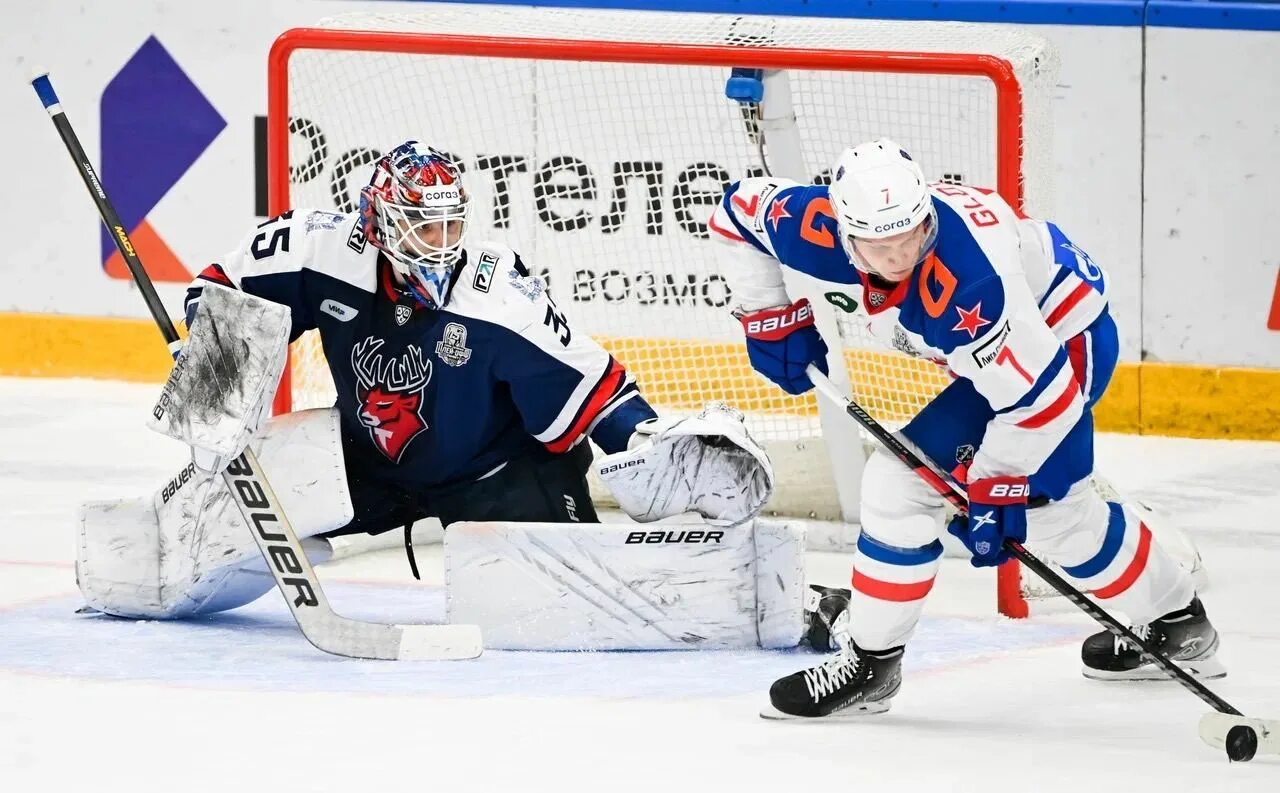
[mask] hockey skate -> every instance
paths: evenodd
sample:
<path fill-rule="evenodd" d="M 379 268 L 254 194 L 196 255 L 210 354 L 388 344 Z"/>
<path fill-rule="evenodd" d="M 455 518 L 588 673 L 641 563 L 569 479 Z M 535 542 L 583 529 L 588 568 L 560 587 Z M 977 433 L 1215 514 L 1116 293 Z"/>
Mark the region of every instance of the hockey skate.
<path fill-rule="evenodd" d="M 847 644 L 848 609 L 851 593 L 848 589 L 829 587 L 810 584 L 804 608 L 807 627 L 804 640 L 810 647 L 819 652 L 837 651 Z"/>
<path fill-rule="evenodd" d="M 1219 641 L 1218 634 L 1211 624 L 1199 599 L 1195 597 L 1187 607 L 1160 617 L 1148 625 L 1132 627 L 1134 633 L 1153 644 L 1185 671 L 1202 679 L 1214 679 L 1226 676 L 1225 668 L 1215 656 Z M 1142 652 L 1105 630 L 1087 638 L 1082 645 L 1083 674 L 1088 678 L 1102 680 L 1164 680 L 1168 677 L 1152 663 L 1142 657 Z"/>
<path fill-rule="evenodd" d="M 878 652 L 866 652 L 850 641 L 841 651 L 825 663 L 777 680 L 770 689 L 770 706 L 761 711 L 762 718 L 779 720 L 823 717 L 840 719 L 882 713 L 889 709 L 891 699 L 898 691 L 901 681 L 900 667 L 903 650 L 901 646 Z"/>

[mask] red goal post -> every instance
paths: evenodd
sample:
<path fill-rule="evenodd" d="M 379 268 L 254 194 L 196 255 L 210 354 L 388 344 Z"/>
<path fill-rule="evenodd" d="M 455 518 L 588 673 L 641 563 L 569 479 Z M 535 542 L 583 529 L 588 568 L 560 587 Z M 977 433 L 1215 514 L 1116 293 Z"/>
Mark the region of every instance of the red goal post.
<path fill-rule="evenodd" d="M 858 95 L 866 104 L 886 107 L 874 128 L 837 131 L 806 154 L 811 174 L 830 164 L 839 147 L 884 134 L 919 152 L 934 129 L 951 171 L 930 171 L 927 157 L 916 153 L 932 179 L 959 172 L 968 181 L 994 187 L 1013 207 L 1044 210 L 1050 197 L 1046 105 L 1053 72 L 1052 52 L 1043 41 L 993 26 L 830 20 L 800 20 L 550 9 L 492 12 L 471 6 L 428 15 L 351 15 L 283 33 L 269 55 L 267 141 L 269 211 L 274 215 L 296 206 L 346 210 L 335 186 L 326 195 L 298 177 L 300 153 L 312 153 L 297 122 L 303 117 L 331 133 L 349 123 L 390 135 L 418 116 L 422 130 L 413 135 L 469 159 L 468 189 L 476 183 L 475 153 L 512 150 L 510 130 L 473 145 L 470 140 L 494 135 L 498 117 L 480 110 L 465 132 L 438 128 L 431 107 L 409 108 L 381 127 L 362 116 L 380 112 L 386 100 L 363 104 L 361 81 L 387 80 L 392 71 L 412 89 L 426 93 L 463 86 L 446 105 L 447 112 L 472 113 L 472 98 L 505 88 L 502 81 L 470 76 L 472 70 L 491 63 L 556 64 L 563 93 L 595 99 L 592 111 L 612 117 L 633 102 L 646 107 L 632 118 L 599 124 L 558 112 L 535 115 L 539 130 L 564 122 L 553 134 L 593 152 L 608 150 L 611 136 L 643 149 L 649 160 L 667 161 L 660 138 L 636 142 L 636 133 L 668 93 L 673 109 L 668 132 L 683 151 L 698 129 L 690 119 L 708 106 L 708 124 L 720 124 L 730 100 L 704 92 L 694 97 L 681 93 L 689 75 L 726 77 L 731 66 L 783 70 L 800 76 L 797 85 L 826 80 L 839 91 L 848 75 L 869 81 Z M 579 299 L 579 282 L 555 270 L 563 259 L 627 259 L 618 246 L 627 234 L 586 229 L 546 243 L 546 228 L 534 228 L 524 240 L 518 228 L 474 221 L 472 235 L 494 235 L 520 250 L 548 251 L 553 291 L 575 319 L 631 369 L 658 409 L 690 410 L 698 400 L 716 396 L 743 408 L 779 464 L 780 496 L 785 514 L 849 519 L 849 505 L 832 497 L 832 450 L 824 448 L 813 397 L 785 398 L 751 373 L 738 339 L 704 315 L 707 307 L 675 305 L 668 313 L 629 304 L 599 309 Z M 848 317 L 840 316 L 839 349 L 858 397 L 882 420 L 900 425 L 947 381 L 932 365 L 891 350 L 872 349 Z M 314 342 L 292 358 L 276 403 L 279 411 L 324 401 L 308 380 L 325 367 Z M 687 262 L 705 257 L 690 236 L 635 228 L 631 248 L 644 248 L 649 261 Z M 1015 569 L 1001 574 L 1000 609 L 1016 617 L 1026 613 Z M 828 126 L 839 126 L 840 110 L 805 106 L 801 96 L 796 114 L 823 115 Z M 746 36 L 732 44 L 723 33 L 743 20 L 769 34 Z M 728 170 L 738 179 L 751 161 L 745 138 Z M 913 78 L 929 78 L 926 104 L 912 99 Z M 989 86 L 990 98 L 967 103 L 975 79 Z M 480 180 L 480 193 L 498 205 L 501 187 Z M 399 140 L 370 139 L 365 131 L 364 148 L 389 147 Z M 946 78 L 969 78 L 954 100 Z M 518 155 L 537 165 L 540 141 Z M 533 207 L 508 197 L 513 215 Z M 862 114 L 859 100 L 850 94 L 849 116 Z M 680 339 L 647 338 L 678 328 Z M 965 127 L 958 117 L 990 116 Z M 525 94 L 513 89 L 511 107 L 525 100 Z M 409 62 L 428 64 L 421 77 Z M 1028 130 L 1028 103 L 1037 122 Z M 901 124 L 895 122 L 896 103 L 903 107 Z M 623 263 L 616 269 L 634 274 L 634 265 Z"/>

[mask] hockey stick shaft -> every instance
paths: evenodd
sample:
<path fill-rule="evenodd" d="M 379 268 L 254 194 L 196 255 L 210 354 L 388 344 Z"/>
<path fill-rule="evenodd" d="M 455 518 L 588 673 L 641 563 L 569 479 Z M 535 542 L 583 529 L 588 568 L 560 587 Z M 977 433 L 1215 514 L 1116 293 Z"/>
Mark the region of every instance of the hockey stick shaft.
<path fill-rule="evenodd" d="M 176 357 L 181 348 L 182 342 L 132 244 L 123 223 L 108 199 L 91 161 L 83 149 L 62 108 L 47 74 L 41 74 L 33 77 L 32 84 L 76 166 L 78 171 L 98 210 L 101 219 L 111 234 L 138 288 L 172 355 Z"/>
<path fill-rule="evenodd" d="M 468 658 L 480 654 L 479 631 L 473 626 L 406 626 L 363 622 L 338 616 L 330 607 L 307 556 L 252 450 L 248 447 L 221 474 L 304 637 L 321 651 L 343 656 L 379 659 L 420 658 Z M 46 72 L 33 77 L 32 84 L 81 175 L 102 219 L 127 265 L 172 356 L 178 357 L 183 344 L 92 164 L 68 120 Z"/>
<path fill-rule="evenodd" d="M 1077 588 L 1065 580 L 1017 542 L 1006 539 L 1003 545 L 1008 552 L 1058 592 L 1113 634 L 1137 648 L 1164 673 L 1219 712 L 1238 716 L 1242 714 L 1173 662 L 1163 653 L 1135 634 L 1109 613 L 1089 599 Z M 934 470 L 924 459 L 909 448 L 854 401 L 843 395 L 821 372 L 811 365 L 806 371 L 811 380 L 822 394 L 845 408 L 846 412 L 878 442 L 923 479 L 958 511 L 968 515 L 967 497 Z"/>

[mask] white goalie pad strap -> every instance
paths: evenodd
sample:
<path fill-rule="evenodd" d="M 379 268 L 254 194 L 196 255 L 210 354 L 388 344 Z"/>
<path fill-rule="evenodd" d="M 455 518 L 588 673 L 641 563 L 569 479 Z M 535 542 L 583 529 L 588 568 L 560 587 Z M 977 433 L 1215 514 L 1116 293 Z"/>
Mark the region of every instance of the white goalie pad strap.
<path fill-rule="evenodd" d="M 195 458 L 202 468 L 218 471 L 242 451 L 270 414 L 270 406 L 286 361 L 291 322 L 289 307 L 236 290 L 210 283 L 205 287 L 188 339 L 149 418 L 148 426 L 157 432 L 182 441 L 197 450 Z"/>
<path fill-rule="evenodd" d="M 88 604 L 106 613 L 135 618 L 177 618 L 223 610 L 252 601 L 272 588 L 273 580 L 245 522 L 221 476 L 203 474 L 190 463 L 172 477 L 152 497 L 88 503 L 81 508 L 77 553 L 77 580 Z M 340 440 L 337 409 L 325 408 L 282 415 L 269 422 L 263 436 L 252 445 L 299 538 L 305 538 L 346 525 L 353 516 Z M 328 543 L 303 542 L 314 564 L 328 559 Z"/>
<path fill-rule="evenodd" d="M 789 648 L 798 645 L 805 632 L 804 611 L 808 589 L 805 585 L 804 560 L 805 533 L 797 524 L 757 519 L 753 523 L 753 538 L 756 547 L 757 625 L 759 645 L 767 649 Z"/>
<path fill-rule="evenodd" d="M 802 534 L 789 524 L 758 521 L 738 527 L 716 527 L 698 523 L 642 527 L 626 524 L 455 523 L 445 535 L 446 584 L 449 622 L 479 624 L 489 648 L 519 650 L 611 650 L 712 649 L 795 646 L 803 632 Z"/>
<path fill-rule="evenodd" d="M 646 522 L 694 511 L 717 525 L 737 525 L 757 515 L 774 491 L 773 470 L 767 454 L 749 434 L 739 412 L 722 404 L 711 404 L 695 417 L 676 420 L 652 420 L 637 427 L 637 437 L 650 436 L 633 449 L 601 457 L 596 463 L 596 473 L 627 514 L 637 521 Z"/>

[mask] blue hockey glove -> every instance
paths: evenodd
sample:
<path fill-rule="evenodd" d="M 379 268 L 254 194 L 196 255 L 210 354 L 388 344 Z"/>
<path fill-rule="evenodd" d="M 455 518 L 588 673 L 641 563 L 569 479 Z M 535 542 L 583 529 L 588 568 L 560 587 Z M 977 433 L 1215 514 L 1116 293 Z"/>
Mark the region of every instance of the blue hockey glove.
<path fill-rule="evenodd" d="M 804 393 L 814 387 L 804 369 L 811 363 L 824 373 L 828 373 L 826 358 L 828 349 L 814 325 L 813 309 L 806 298 L 791 305 L 754 312 L 740 317 L 746 336 L 747 351 L 753 368 L 790 394 L 796 395 Z"/>
<path fill-rule="evenodd" d="M 956 515 L 947 526 L 948 532 L 957 537 L 973 553 L 972 564 L 976 567 L 1000 565 L 1010 557 L 1003 547 L 1004 539 L 1011 539 L 1020 543 L 1026 540 L 1026 514 L 1029 485 L 1026 477 L 998 476 L 974 481 L 968 484 L 969 516 Z"/>

